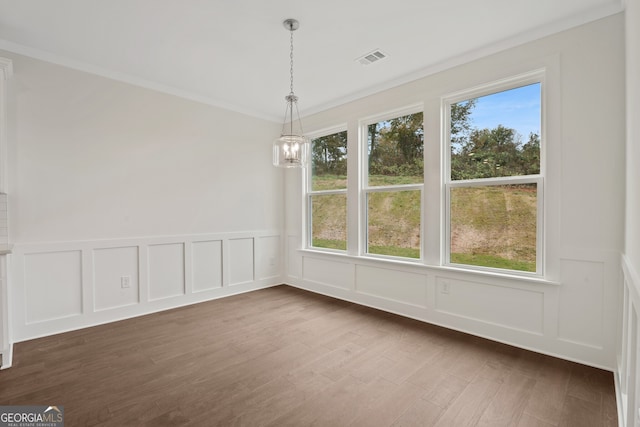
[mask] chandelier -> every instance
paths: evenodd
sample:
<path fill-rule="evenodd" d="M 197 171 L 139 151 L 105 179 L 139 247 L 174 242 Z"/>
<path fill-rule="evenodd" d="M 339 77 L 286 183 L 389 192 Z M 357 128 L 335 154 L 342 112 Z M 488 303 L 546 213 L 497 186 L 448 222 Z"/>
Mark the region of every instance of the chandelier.
<path fill-rule="evenodd" d="M 286 103 L 285 115 L 282 128 L 281 136 L 274 141 L 273 146 L 273 162 L 274 166 L 286 168 L 302 168 L 306 166 L 309 148 L 309 140 L 304 136 L 303 132 L 297 104 L 298 98 L 294 93 L 293 86 L 293 32 L 299 28 L 299 22 L 294 19 L 287 19 L 283 21 L 283 25 L 290 33 L 290 93 L 285 97 Z M 296 120 L 294 120 L 294 108 L 296 115 Z"/>

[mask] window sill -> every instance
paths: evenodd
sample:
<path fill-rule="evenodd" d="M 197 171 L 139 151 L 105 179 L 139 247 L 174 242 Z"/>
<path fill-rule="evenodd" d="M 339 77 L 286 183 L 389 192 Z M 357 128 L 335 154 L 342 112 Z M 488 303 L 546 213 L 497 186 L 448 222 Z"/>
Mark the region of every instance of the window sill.
<path fill-rule="evenodd" d="M 495 279 L 503 281 L 517 282 L 521 284 L 536 285 L 559 286 L 559 282 L 536 276 L 530 276 L 490 271 L 486 271 L 454 266 L 431 265 L 427 264 L 420 260 L 409 260 L 385 258 L 380 258 L 373 256 L 354 256 L 343 252 L 333 251 L 327 251 L 311 249 L 297 249 L 302 256 L 306 256 L 340 262 L 348 262 L 356 264 L 377 267 L 381 267 L 415 272 L 420 273 L 428 272 L 439 273 L 449 273 L 462 276 L 480 278 L 478 277 Z"/>

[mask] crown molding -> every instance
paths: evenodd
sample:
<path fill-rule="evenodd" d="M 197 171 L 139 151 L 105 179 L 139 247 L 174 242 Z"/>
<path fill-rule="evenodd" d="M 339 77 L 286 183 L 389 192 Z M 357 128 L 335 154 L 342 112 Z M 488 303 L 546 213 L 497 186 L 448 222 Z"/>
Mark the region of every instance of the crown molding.
<path fill-rule="evenodd" d="M 0 76 L 2 79 L 6 79 L 10 78 L 13 74 L 13 63 L 11 60 L 6 58 L 0 57 L 0 72 L 1 76 Z"/>
<path fill-rule="evenodd" d="M 105 78 L 181 98 L 244 115 L 271 122 L 278 122 L 279 118 L 235 104 L 216 100 L 206 96 L 176 88 L 171 86 L 149 80 L 128 74 L 110 70 L 84 62 L 75 60 L 20 44 L 0 39 L 0 50 L 47 62 L 71 69 L 99 76 Z"/>

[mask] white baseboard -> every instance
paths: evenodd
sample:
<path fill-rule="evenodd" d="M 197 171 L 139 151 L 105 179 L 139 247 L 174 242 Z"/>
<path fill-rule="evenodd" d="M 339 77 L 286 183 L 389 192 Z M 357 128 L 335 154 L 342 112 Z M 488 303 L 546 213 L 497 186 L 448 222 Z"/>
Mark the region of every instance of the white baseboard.
<path fill-rule="evenodd" d="M 8 347 L 3 350 L 0 354 L 2 355 L 2 365 L 0 366 L 0 370 L 3 370 L 11 367 L 12 366 L 13 356 L 13 345 L 11 342 Z"/>

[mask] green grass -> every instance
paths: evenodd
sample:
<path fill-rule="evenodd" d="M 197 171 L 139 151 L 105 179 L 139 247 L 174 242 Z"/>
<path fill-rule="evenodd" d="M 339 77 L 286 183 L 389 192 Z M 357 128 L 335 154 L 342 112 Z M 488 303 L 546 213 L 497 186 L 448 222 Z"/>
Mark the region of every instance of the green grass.
<path fill-rule="evenodd" d="M 509 186 L 464 187 L 453 189 L 451 196 L 451 210 L 452 216 L 451 231 L 451 263 L 512 270 L 534 272 L 536 268 L 536 218 L 537 200 L 535 186 L 514 185 Z M 420 191 L 385 192 L 369 193 L 367 230 L 369 253 L 410 258 L 420 258 Z M 313 247 L 346 250 L 346 201 L 344 196 L 314 196 L 313 223 Z M 325 190 L 346 188 L 346 176 L 320 176 L 313 179 L 313 190 Z M 410 184 L 424 182 L 421 177 L 370 176 L 369 181 L 373 186 Z"/>
<path fill-rule="evenodd" d="M 395 256 L 404 256 L 412 258 L 420 258 L 420 196 L 421 192 L 416 190 L 408 191 L 376 192 L 368 194 L 368 216 L 367 233 L 369 253 L 381 254 Z"/>
<path fill-rule="evenodd" d="M 513 260 L 492 255 L 455 253 L 451 253 L 451 262 L 453 263 L 478 266 L 513 270 L 531 272 L 536 272 L 536 267 L 535 262 L 521 261 Z"/>
<path fill-rule="evenodd" d="M 318 248 L 322 248 L 342 250 L 346 250 L 347 246 L 346 241 L 342 240 L 334 240 L 326 239 L 314 238 L 311 246 Z"/>
<path fill-rule="evenodd" d="M 346 246 L 347 232 L 346 228 L 347 220 L 347 214 L 346 195 L 342 194 L 332 194 L 330 195 L 316 195 L 312 196 L 312 246 L 317 247 L 345 250 Z"/>
<path fill-rule="evenodd" d="M 468 187 L 454 188 L 451 193 L 451 262 L 464 264 L 523 271 L 535 271 L 537 226 L 536 215 L 537 198 L 534 186 L 507 186 Z"/>
<path fill-rule="evenodd" d="M 370 245 L 367 251 L 371 254 L 384 255 L 400 257 L 420 259 L 420 250 L 418 249 L 402 247 L 392 246 L 378 246 Z"/>
<path fill-rule="evenodd" d="M 412 258 L 420 259 L 420 251 L 412 248 L 406 248 L 391 246 L 369 246 L 369 253 L 373 254 Z M 312 247 L 321 248 L 341 250 L 346 250 L 346 241 L 314 238 L 312 243 Z"/>
<path fill-rule="evenodd" d="M 314 176 L 312 179 L 312 190 L 315 191 L 331 190 L 340 189 L 347 189 L 347 177 L 338 175 L 323 175 L 321 176 Z"/>

